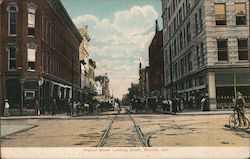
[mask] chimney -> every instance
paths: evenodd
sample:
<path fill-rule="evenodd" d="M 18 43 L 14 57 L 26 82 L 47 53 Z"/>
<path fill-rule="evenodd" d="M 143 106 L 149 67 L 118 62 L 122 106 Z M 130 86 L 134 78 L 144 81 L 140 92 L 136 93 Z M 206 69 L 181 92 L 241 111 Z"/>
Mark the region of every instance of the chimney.
<path fill-rule="evenodd" d="M 155 23 L 156 23 L 155 26 L 155 32 L 158 32 L 159 31 L 158 20 L 156 20 Z"/>

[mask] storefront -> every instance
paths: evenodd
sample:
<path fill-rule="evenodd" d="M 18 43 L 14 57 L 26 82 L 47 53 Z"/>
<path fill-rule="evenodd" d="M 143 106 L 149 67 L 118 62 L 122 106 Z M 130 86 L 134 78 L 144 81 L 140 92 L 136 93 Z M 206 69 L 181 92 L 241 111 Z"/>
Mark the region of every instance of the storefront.
<path fill-rule="evenodd" d="M 216 94 L 216 99 L 217 107 L 220 108 L 228 108 L 230 109 L 233 105 L 233 99 L 235 98 L 236 92 L 241 92 L 243 95 L 248 106 L 250 102 L 250 89 L 249 76 L 249 72 L 246 72 L 240 71 L 238 72 L 223 72 L 215 73 Z"/>

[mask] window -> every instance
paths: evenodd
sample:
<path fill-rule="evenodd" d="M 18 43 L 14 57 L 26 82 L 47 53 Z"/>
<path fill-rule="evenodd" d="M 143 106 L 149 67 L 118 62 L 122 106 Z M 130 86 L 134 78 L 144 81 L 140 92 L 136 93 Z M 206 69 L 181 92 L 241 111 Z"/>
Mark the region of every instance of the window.
<path fill-rule="evenodd" d="M 24 96 L 27 97 L 31 98 L 35 97 L 35 91 L 25 91 Z"/>
<path fill-rule="evenodd" d="M 46 26 L 45 30 L 46 28 L 45 35 L 46 42 L 48 42 L 48 24 L 49 26 L 47 19 L 46 22 Z"/>
<path fill-rule="evenodd" d="M 182 22 L 182 9 L 180 7 L 179 14 L 179 24 L 183 23 Z"/>
<path fill-rule="evenodd" d="M 29 43 L 31 44 L 27 44 L 27 58 L 28 66 L 27 66 L 29 71 L 34 71 L 35 69 L 36 55 L 36 45 L 33 43 Z"/>
<path fill-rule="evenodd" d="M 219 4 L 215 4 L 215 13 L 216 25 L 226 25 L 226 13 L 225 4 L 223 3 L 217 3 Z"/>
<path fill-rule="evenodd" d="M 189 13 L 190 9 L 190 0 L 186 0 L 186 9 L 187 15 Z"/>
<path fill-rule="evenodd" d="M 199 19 L 200 31 L 204 30 L 203 29 L 202 15 L 202 8 L 200 8 L 199 11 Z"/>
<path fill-rule="evenodd" d="M 199 69 L 200 66 L 200 59 L 199 50 L 199 46 L 197 46 L 196 49 L 197 63 Z"/>
<path fill-rule="evenodd" d="M 11 5 L 7 7 L 8 15 L 8 32 L 10 36 L 16 36 L 17 32 L 16 34 L 16 27 L 17 23 L 16 25 L 17 21 L 16 19 L 17 17 L 17 13 L 18 9 L 16 5 L 15 7 L 14 3 L 13 5 Z"/>
<path fill-rule="evenodd" d="M 44 39 L 45 35 L 44 36 L 45 32 L 44 34 L 45 28 L 45 17 L 46 16 L 42 15 L 42 38 L 44 41 L 45 37 Z"/>
<path fill-rule="evenodd" d="M 246 25 L 246 3 L 236 3 L 235 6 L 236 21 L 236 25 Z"/>
<path fill-rule="evenodd" d="M 199 28 L 198 23 L 198 14 L 196 12 L 195 17 L 195 31 L 197 35 L 199 31 L 198 30 L 198 26 Z"/>
<path fill-rule="evenodd" d="M 174 57 L 177 53 L 177 42 L 175 38 L 174 43 Z"/>
<path fill-rule="evenodd" d="M 248 39 L 238 39 L 238 54 L 239 60 L 248 60 Z"/>
<path fill-rule="evenodd" d="M 218 55 L 218 61 L 223 61 L 228 60 L 228 53 L 227 44 L 227 40 L 225 39 L 219 39 L 221 40 L 217 40 Z"/>
<path fill-rule="evenodd" d="M 28 35 L 31 36 L 35 36 L 35 14 L 36 10 L 32 8 L 29 8 L 28 11 Z"/>
<path fill-rule="evenodd" d="M 187 55 L 188 65 L 188 71 L 191 71 L 192 69 L 192 63 L 191 52 Z"/>
<path fill-rule="evenodd" d="M 201 58 L 201 65 L 204 65 L 205 63 L 204 59 L 205 61 L 204 56 L 203 50 L 204 52 L 204 46 L 202 45 L 204 45 L 202 41 L 201 46 L 200 54 Z"/>
<path fill-rule="evenodd" d="M 8 69 L 11 70 L 16 70 L 17 67 L 16 62 L 16 45 L 12 44 L 10 45 L 9 45 L 7 49 L 8 53 Z"/>
<path fill-rule="evenodd" d="M 179 42 L 180 44 L 180 52 L 183 48 L 183 35 L 181 30 Z"/>
<path fill-rule="evenodd" d="M 187 33 L 187 42 L 189 43 L 191 40 L 191 34 L 190 25 L 190 21 L 187 25 L 187 31 L 186 29 Z"/>

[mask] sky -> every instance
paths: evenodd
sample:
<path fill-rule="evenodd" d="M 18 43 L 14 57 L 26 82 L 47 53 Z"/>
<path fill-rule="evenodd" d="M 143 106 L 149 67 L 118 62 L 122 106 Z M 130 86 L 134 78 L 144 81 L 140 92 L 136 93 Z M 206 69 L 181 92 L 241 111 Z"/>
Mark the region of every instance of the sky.
<path fill-rule="evenodd" d="M 124 94 L 128 93 L 128 89 L 132 81 L 134 83 L 139 83 L 139 62 L 141 62 L 143 67 L 148 66 L 148 48 L 155 33 L 155 20 L 158 19 L 160 26 L 160 30 L 162 27 L 162 21 L 161 16 L 162 12 L 161 5 L 161 0 L 61 0 L 64 6 L 75 24 L 79 28 L 88 25 L 88 33 L 91 39 L 89 45 L 88 51 L 92 59 L 96 61 L 97 67 L 95 73 L 97 75 L 103 75 L 107 73 L 110 80 L 110 92 L 116 97 L 121 99 Z"/>

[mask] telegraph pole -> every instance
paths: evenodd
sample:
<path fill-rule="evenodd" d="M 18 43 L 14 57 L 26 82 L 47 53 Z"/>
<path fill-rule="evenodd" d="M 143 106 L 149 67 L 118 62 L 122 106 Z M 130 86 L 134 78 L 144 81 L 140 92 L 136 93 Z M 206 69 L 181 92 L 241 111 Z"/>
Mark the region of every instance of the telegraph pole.
<path fill-rule="evenodd" d="M 74 74 L 74 65 L 73 61 L 74 63 L 73 58 L 73 50 L 72 52 L 72 56 L 71 63 L 72 65 L 71 70 L 72 68 L 71 73 L 72 73 L 71 76 L 71 90 L 72 88 L 71 95 L 71 115 L 73 115 L 73 111 L 74 101 L 73 102 L 74 96 L 74 89 L 73 82 L 74 76 L 73 78 Z"/>

